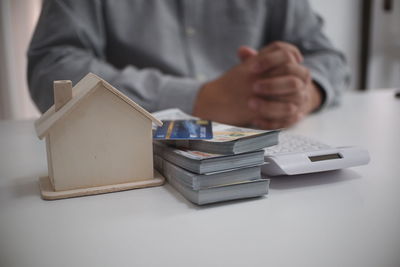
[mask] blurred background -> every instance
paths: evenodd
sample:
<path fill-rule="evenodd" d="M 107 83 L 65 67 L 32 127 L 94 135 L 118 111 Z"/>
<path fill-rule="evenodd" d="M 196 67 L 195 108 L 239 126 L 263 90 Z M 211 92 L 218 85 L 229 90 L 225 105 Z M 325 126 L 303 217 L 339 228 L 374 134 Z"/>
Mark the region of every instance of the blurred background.
<path fill-rule="evenodd" d="M 332 41 L 336 47 L 343 51 L 346 56 L 352 72 L 352 79 L 350 90 L 377 90 L 381 88 L 400 88 L 400 1 L 392 0 L 338 0 L 334 1 L 324 0 L 309 0 L 314 9 L 325 20 L 325 33 Z M 41 9 L 41 0 L 0 0 L 0 119 L 27 119 L 39 117 L 39 112 L 31 101 L 27 87 L 26 74 L 26 53 L 28 45 Z"/>

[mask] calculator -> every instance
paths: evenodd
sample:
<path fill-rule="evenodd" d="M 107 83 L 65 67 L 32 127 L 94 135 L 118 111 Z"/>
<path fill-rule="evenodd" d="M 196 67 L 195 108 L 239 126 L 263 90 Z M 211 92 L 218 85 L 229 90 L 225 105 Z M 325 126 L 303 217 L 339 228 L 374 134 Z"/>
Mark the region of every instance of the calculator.
<path fill-rule="evenodd" d="M 335 147 L 330 146 L 307 137 L 286 133 L 281 133 L 279 137 L 279 141 L 278 145 L 272 146 L 264 149 L 264 159 L 266 164 L 262 168 L 262 173 L 267 176 L 292 175 L 320 172 L 341 169 L 356 166 L 368 164 L 370 160 L 369 154 L 367 150 L 355 146 Z"/>

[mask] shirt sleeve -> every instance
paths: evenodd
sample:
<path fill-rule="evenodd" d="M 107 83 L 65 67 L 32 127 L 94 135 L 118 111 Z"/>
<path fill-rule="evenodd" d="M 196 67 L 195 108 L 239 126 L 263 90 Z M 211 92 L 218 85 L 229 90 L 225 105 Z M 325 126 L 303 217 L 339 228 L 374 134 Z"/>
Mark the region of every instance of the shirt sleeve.
<path fill-rule="evenodd" d="M 324 101 L 321 108 L 334 105 L 339 103 L 342 91 L 349 86 L 350 76 L 348 67 L 344 55 L 334 48 L 332 44 L 324 34 L 322 30 L 323 24 L 323 20 L 313 12 L 307 0 L 288 0 L 286 10 L 284 30 L 282 39 L 297 46 L 303 54 L 304 58 L 303 64 L 310 69 L 312 78 L 318 85 L 322 89 L 324 97 Z"/>
<path fill-rule="evenodd" d="M 53 103 L 53 91 L 52 84 L 54 80 L 62 80 L 69 79 L 75 84 L 89 72 L 93 72 L 106 80 L 137 103 L 151 112 L 162 109 L 177 107 L 188 113 L 192 113 L 192 107 L 202 83 L 194 79 L 178 77 L 161 73 L 158 69 L 148 68 L 140 69 L 132 65 L 126 66 L 120 69 L 108 63 L 106 57 L 107 42 L 101 1 L 97 0 L 82 1 L 68 0 L 45 0 L 39 20 L 28 51 L 28 82 L 31 95 L 39 109 L 44 113 Z"/>

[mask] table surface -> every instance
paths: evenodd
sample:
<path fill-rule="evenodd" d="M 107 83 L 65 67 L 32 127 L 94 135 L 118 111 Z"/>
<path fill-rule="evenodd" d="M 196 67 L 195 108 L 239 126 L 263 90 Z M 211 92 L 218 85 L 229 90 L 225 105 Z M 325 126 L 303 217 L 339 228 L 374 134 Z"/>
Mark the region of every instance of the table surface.
<path fill-rule="evenodd" d="M 338 171 L 294 177 L 279 177 L 271 180 L 270 193 L 267 197 L 229 202 L 200 207 L 188 202 L 168 184 L 160 187 L 54 201 L 45 201 L 40 198 L 37 179 L 47 173 L 45 146 L 35 135 L 32 121 L 0 121 L 0 266 L 222 266 L 400 266 L 400 142 L 400 99 L 394 98 L 393 90 L 377 90 L 366 93 L 346 93 L 341 106 L 308 117 L 289 131 L 312 137 L 333 146 L 356 145 L 369 149 L 371 160 L 369 165 Z"/>

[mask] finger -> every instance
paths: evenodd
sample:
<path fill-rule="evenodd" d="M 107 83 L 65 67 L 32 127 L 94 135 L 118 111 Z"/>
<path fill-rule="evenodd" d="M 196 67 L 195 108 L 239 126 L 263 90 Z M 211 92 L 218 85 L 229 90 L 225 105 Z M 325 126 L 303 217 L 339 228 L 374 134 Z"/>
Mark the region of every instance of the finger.
<path fill-rule="evenodd" d="M 286 119 L 299 113 L 299 108 L 292 103 L 277 101 L 266 100 L 261 98 L 254 97 L 249 100 L 248 105 L 249 108 L 260 116 L 261 118 L 275 120 Z"/>
<path fill-rule="evenodd" d="M 310 72 L 308 68 L 302 65 L 298 64 L 288 63 L 289 64 L 282 65 L 277 67 L 271 71 L 266 74 L 266 77 L 273 77 L 291 75 L 295 76 L 299 78 L 304 82 L 306 83 L 310 81 L 311 80 L 311 76 Z"/>
<path fill-rule="evenodd" d="M 285 95 L 283 96 L 265 97 L 266 100 L 284 102 L 291 103 L 295 105 L 301 110 L 303 110 L 305 105 L 309 102 L 308 101 L 306 93 L 301 91 L 301 92 L 294 94 Z"/>
<path fill-rule="evenodd" d="M 257 81 L 253 87 L 253 91 L 256 95 L 263 96 L 279 96 L 293 94 L 298 94 L 305 90 L 305 83 L 300 79 L 292 75 L 285 75 L 287 76 L 282 76 L 269 78 Z"/>
<path fill-rule="evenodd" d="M 297 61 L 294 55 L 288 51 L 286 50 L 276 50 L 266 53 L 261 51 L 255 59 L 253 64 L 252 71 L 255 73 L 260 73 L 268 71 L 278 66 L 283 65 L 289 63 L 297 63 Z"/>
<path fill-rule="evenodd" d="M 242 62 L 246 61 L 249 58 L 258 54 L 258 52 L 250 47 L 246 46 L 241 46 L 238 50 L 237 54 L 241 61 Z"/>
<path fill-rule="evenodd" d="M 262 53 L 266 53 L 281 49 L 281 50 L 285 50 L 289 51 L 294 55 L 297 60 L 297 63 L 299 63 L 303 62 L 303 57 L 299 49 L 295 46 L 289 43 L 280 41 L 276 41 L 267 46 L 261 50 Z"/>

